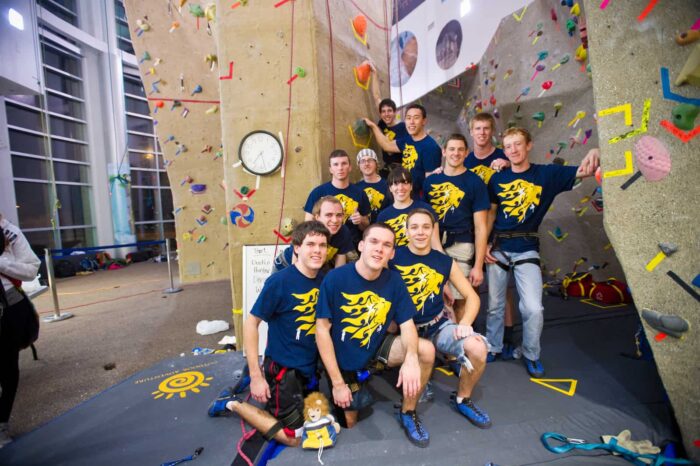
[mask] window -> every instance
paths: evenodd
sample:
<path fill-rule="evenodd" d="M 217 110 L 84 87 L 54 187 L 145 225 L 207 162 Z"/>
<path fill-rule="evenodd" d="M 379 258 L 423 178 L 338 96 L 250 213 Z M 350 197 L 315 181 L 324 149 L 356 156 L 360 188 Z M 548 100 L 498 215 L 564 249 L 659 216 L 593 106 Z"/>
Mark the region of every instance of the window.
<path fill-rule="evenodd" d="M 77 9 L 75 0 L 37 0 L 39 5 L 65 21 L 75 26 L 78 26 L 78 20 Z"/>
<path fill-rule="evenodd" d="M 47 181 L 49 180 L 48 161 L 40 159 L 26 157 L 18 155 L 12 155 L 12 164 L 13 174 L 15 178 L 33 179 Z"/>
<path fill-rule="evenodd" d="M 131 41 L 129 28 L 123 1 L 119 0 L 115 0 L 115 9 L 116 27 L 118 42 L 118 47 L 122 50 L 133 55 L 134 53 L 133 46 Z"/>
<path fill-rule="evenodd" d="M 39 183 L 20 181 L 14 181 L 19 224 L 22 229 L 29 228 L 51 228 L 50 216 L 49 187 L 49 183 Z"/>

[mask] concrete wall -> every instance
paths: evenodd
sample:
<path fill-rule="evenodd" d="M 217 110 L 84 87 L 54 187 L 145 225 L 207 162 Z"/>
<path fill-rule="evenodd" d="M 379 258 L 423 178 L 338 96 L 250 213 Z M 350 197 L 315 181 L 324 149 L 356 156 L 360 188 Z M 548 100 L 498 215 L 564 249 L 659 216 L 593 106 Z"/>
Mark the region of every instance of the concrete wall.
<path fill-rule="evenodd" d="M 173 196 L 180 276 L 184 283 L 229 278 L 227 225 L 228 221 L 223 182 L 224 177 L 219 86 L 219 76 L 228 74 L 227 62 L 219 61 L 220 66 L 211 67 L 204 57 L 217 54 L 216 39 L 217 21 L 210 22 L 208 31 L 206 18 L 196 18 L 189 10 L 191 3 L 187 3 L 180 12 L 174 5 L 178 2 L 144 2 L 136 0 L 126 0 L 125 4 L 133 43 L 152 114 L 157 123 L 156 130 L 164 158 L 169 163 L 167 170 Z M 204 194 L 192 194 L 191 187 L 196 184 L 207 185 Z M 150 26 L 149 30 L 141 33 L 137 21 L 144 21 Z M 181 101 L 181 106 L 173 108 L 173 100 Z M 149 60 L 141 60 L 146 51 L 151 56 Z M 193 93 L 197 86 L 201 86 L 201 92 Z M 180 75 L 185 86 L 181 90 Z"/>
<path fill-rule="evenodd" d="M 691 85 L 677 86 L 673 84 L 698 42 L 683 47 L 674 42 L 675 35 L 688 30 L 700 15 L 700 3 L 688 0 L 672 0 L 660 3 L 640 21 L 639 17 L 647 8 L 648 1 L 611 2 L 602 11 L 597 2 L 585 0 L 589 17 L 590 48 L 595 102 L 598 114 L 603 170 L 607 172 L 626 169 L 625 152 L 630 150 L 635 157 L 630 173 L 604 179 L 605 204 L 605 227 L 623 266 L 638 308 L 645 308 L 683 318 L 691 324 L 683 339 L 658 337 L 658 331 L 645 325 L 659 371 L 675 411 L 688 455 L 696 461 L 700 461 L 700 448 L 695 444 L 700 438 L 700 402 L 697 397 L 700 384 L 700 361 L 697 356 L 700 349 L 700 302 L 669 277 L 668 272 L 674 272 L 697 296 L 698 288 L 690 283 L 698 273 L 698 211 L 700 192 L 697 176 L 700 172 L 699 141 L 697 137 L 684 142 L 661 125 L 664 120 L 672 120 L 671 112 L 678 103 L 677 98 L 663 92 L 660 68 L 668 68 L 670 76 L 669 93 L 695 99 L 696 106 L 700 101 L 700 89 Z M 624 190 L 620 186 L 638 169 L 636 144 L 645 136 L 657 138 L 670 153 L 670 173 L 658 182 L 650 182 L 643 177 Z M 647 265 L 660 251 L 660 242 L 674 243 L 678 249 L 672 256 L 666 257 L 654 268 Z M 600 117 L 604 109 L 631 104 L 632 125 L 626 125 L 623 112 Z M 648 99 L 650 103 L 648 123 L 642 124 L 643 106 Z M 633 130 L 640 130 L 617 142 L 608 141 Z M 657 158 L 661 155 L 656 152 L 651 155 Z"/>

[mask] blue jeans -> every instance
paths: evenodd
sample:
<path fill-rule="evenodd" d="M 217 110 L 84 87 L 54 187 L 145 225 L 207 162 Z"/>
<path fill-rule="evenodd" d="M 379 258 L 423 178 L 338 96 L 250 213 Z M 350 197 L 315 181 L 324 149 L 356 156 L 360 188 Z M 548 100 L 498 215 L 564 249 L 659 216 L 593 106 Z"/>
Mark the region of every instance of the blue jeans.
<path fill-rule="evenodd" d="M 543 310 L 542 300 L 543 286 L 541 270 L 537 264 L 525 263 L 512 268 L 519 297 L 519 308 L 522 319 L 523 334 L 522 353 L 527 359 L 538 360 L 540 356 L 540 339 L 543 327 Z M 503 345 L 504 321 L 506 295 L 509 273 L 496 264 L 487 264 L 488 284 L 488 304 L 486 336 L 494 353 L 501 353 Z M 539 258 L 539 253 L 535 251 L 528 251 L 520 253 L 506 253 L 510 260 L 500 251 L 493 251 L 492 255 L 504 264 L 513 263 L 523 259 Z"/>

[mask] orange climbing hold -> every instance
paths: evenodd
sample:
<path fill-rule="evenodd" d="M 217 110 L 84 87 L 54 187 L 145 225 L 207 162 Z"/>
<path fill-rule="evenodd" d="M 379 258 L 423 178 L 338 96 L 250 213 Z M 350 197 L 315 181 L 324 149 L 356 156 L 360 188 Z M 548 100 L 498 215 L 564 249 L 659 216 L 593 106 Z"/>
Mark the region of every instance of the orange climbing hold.
<path fill-rule="evenodd" d="M 354 31 L 361 37 L 365 37 L 366 33 L 367 25 L 367 21 L 365 15 L 358 15 L 353 19 L 352 23 Z"/>
<path fill-rule="evenodd" d="M 368 88 L 371 72 L 371 67 L 369 63 L 364 62 L 360 65 L 353 68 L 354 76 L 355 74 L 356 83 L 362 88 L 366 90 Z"/>

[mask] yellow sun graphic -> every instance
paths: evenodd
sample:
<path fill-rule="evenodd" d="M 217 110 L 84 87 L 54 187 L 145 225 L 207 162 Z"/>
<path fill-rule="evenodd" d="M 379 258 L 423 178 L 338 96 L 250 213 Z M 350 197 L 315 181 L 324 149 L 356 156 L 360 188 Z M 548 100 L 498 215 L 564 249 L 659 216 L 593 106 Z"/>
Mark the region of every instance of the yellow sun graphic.
<path fill-rule="evenodd" d="M 168 399 L 172 398 L 175 394 L 179 394 L 180 398 L 185 398 L 187 395 L 187 391 L 191 391 L 195 393 L 200 393 L 199 386 L 208 387 L 207 381 L 211 381 L 214 377 L 206 377 L 203 373 L 196 371 L 189 371 L 176 374 L 164 380 L 159 384 L 158 389 L 152 393 L 154 399 L 158 399 L 164 396 Z"/>

